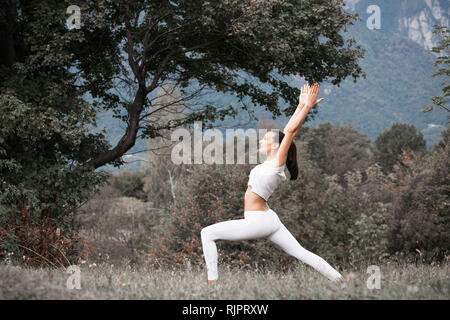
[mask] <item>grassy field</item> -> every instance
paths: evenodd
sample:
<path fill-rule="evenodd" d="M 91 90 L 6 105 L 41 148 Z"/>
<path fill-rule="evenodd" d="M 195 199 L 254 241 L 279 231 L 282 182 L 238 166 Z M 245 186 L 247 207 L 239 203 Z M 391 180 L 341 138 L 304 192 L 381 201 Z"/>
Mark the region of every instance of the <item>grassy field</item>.
<path fill-rule="evenodd" d="M 0 300 L 5 299 L 151 299 L 155 300 L 164 299 L 190 300 L 205 299 L 236 299 L 241 300 L 254 299 L 258 300 L 311 299 L 450 299 L 450 277 L 448 262 L 440 266 L 420 265 L 401 265 L 387 264 L 379 266 L 381 273 L 380 289 L 367 289 L 367 279 L 371 276 L 367 271 L 367 266 L 358 270 L 344 270 L 345 283 L 334 284 L 306 265 L 300 263 L 294 270 L 282 273 L 265 270 L 244 270 L 220 266 L 219 281 L 214 285 L 207 285 L 206 280 L 206 272 L 197 266 L 181 270 L 161 270 L 144 267 L 130 267 L 129 263 L 122 266 L 108 264 L 94 265 L 82 264 L 80 268 L 81 289 L 68 289 L 66 283 L 70 275 L 63 270 L 33 269 L 4 264 L 0 264 Z"/>

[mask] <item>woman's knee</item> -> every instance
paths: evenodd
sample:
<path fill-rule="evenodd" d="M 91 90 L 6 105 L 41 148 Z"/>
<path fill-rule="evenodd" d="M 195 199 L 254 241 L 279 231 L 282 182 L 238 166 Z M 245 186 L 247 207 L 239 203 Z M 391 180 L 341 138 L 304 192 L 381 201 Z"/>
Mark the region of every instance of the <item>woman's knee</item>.
<path fill-rule="evenodd" d="M 207 227 L 202 228 L 201 233 L 201 239 L 204 240 L 209 240 L 207 239 L 211 238 L 211 226 L 207 226 Z"/>

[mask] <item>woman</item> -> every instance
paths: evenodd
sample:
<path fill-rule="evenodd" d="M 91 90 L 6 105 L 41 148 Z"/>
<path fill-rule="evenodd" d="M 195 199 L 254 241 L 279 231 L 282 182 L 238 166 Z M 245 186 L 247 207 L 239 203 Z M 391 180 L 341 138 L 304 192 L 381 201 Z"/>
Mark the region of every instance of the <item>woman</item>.
<path fill-rule="evenodd" d="M 226 221 L 205 227 L 201 231 L 201 236 L 203 251 L 207 268 L 208 283 L 214 283 L 218 278 L 217 260 L 218 256 L 215 241 L 220 240 L 239 241 L 260 238 L 267 238 L 279 246 L 287 253 L 314 268 L 332 281 L 338 282 L 342 280 L 341 274 L 329 265 L 325 260 L 313 253 L 303 248 L 281 222 L 275 212 L 268 207 L 267 200 L 279 184 L 287 179 L 283 168 L 287 167 L 290 173 L 291 180 L 297 179 L 298 169 L 296 154 L 296 148 L 293 142 L 294 138 L 299 131 L 308 113 L 315 104 L 320 103 L 323 99 L 317 99 L 320 86 L 316 84 L 312 86 L 306 85 L 301 89 L 299 105 L 282 132 L 276 133 L 272 131 L 267 132 L 260 142 L 259 152 L 266 154 L 267 160 L 251 170 L 244 202 L 244 219 Z"/>

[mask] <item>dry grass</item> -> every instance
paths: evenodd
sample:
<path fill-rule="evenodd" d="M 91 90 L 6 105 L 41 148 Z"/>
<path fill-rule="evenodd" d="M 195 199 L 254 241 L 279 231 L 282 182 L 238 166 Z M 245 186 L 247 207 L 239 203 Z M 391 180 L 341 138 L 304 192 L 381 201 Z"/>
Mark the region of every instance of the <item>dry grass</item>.
<path fill-rule="evenodd" d="M 420 265 L 400 265 L 388 264 L 380 266 L 381 272 L 381 289 L 368 290 L 366 283 L 369 276 L 366 266 L 359 270 L 343 271 L 346 281 L 340 285 L 332 283 L 308 266 L 300 263 L 294 270 L 282 274 L 268 270 L 242 270 L 220 265 L 220 280 L 214 285 L 206 285 L 206 273 L 201 267 L 195 266 L 180 270 L 166 270 L 143 267 L 131 267 L 127 262 L 120 266 L 105 263 L 98 266 L 81 265 L 81 290 L 67 289 L 66 284 L 69 275 L 62 270 L 36 269 L 0 264 L 0 300 L 5 299 L 149 299 L 158 300 L 163 299 L 190 300 L 205 299 L 224 300 L 235 299 L 241 300 L 254 299 L 259 300 L 272 299 L 277 300 L 296 299 L 449 299 L 450 289 L 449 263 L 440 266 Z"/>

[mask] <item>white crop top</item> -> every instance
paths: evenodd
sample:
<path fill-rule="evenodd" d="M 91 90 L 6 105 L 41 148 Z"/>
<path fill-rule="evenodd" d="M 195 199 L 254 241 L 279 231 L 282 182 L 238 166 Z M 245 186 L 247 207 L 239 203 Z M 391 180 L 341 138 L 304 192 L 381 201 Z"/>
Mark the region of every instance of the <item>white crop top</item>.
<path fill-rule="evenodd" d="M 248 185 L 252 187 L 252 191 L 260 196 L 267 201 L 270 196 L 281 182 L 286 180 L 287 178 L 284 171 L 285 165 L 275 169 L 273 161 L 277 159 L 272 159 L 274 160 L 264 162 L 254 167 L 251 171 L 249 177 Z"/>

